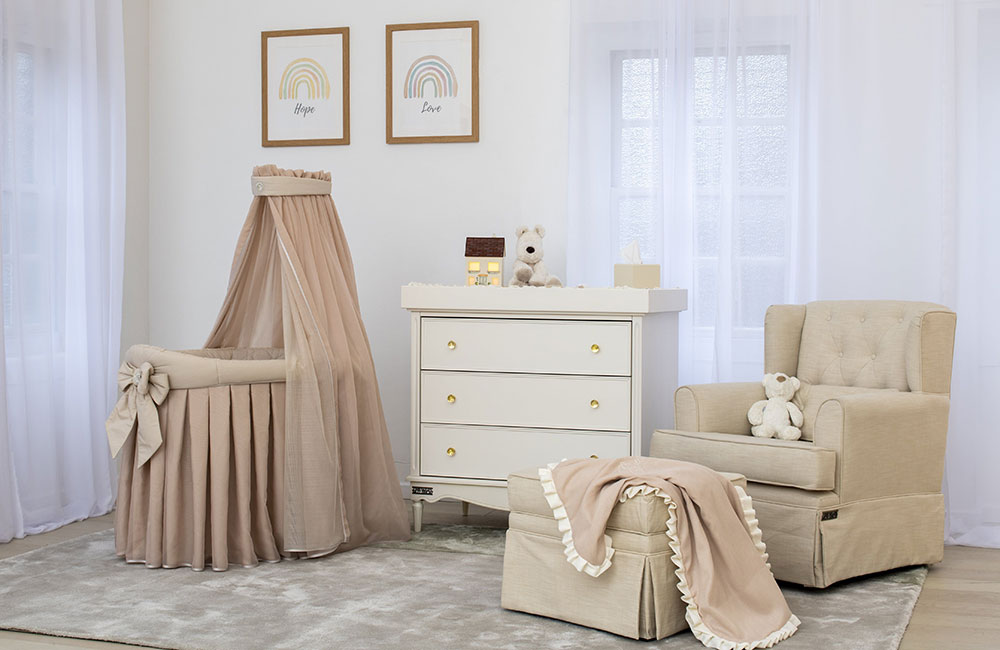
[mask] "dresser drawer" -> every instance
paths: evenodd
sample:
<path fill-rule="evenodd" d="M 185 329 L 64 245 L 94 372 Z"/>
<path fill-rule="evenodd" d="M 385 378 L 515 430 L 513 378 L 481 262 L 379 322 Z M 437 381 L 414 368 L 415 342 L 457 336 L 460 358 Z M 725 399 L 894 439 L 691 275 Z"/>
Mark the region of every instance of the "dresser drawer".
<path fill-rule="evenodd" d="M 420 474 L 428 476 L 491 479 L 506 479 L 511 472 L 533 466 L 540 466 L 567 458 L 579 458 L 594 455 L 603 458 L 627 457 L 630 453 L 629 436 L 624 434 L 592 433 L 550 430 L 506 429 L 488 427 L 466 427 L 442 425 L 423 425 L 421 429 L 420 452 Z"/>
<path fill-rule="evenodd" d="M 629 431 L 631 423 L 630 379 L 621 377 L 588 377 L 548 375 L 423 371 L 421 375 L 421 418 L 422 422 L 615 431 Z"/>
<path fill-rule="evenodd" d="M 487 319 L 464 318 L 425 318 L 421 320 L 421 369 L 627 376 L 631 374 L 631 322 L 609 321 Z"/>

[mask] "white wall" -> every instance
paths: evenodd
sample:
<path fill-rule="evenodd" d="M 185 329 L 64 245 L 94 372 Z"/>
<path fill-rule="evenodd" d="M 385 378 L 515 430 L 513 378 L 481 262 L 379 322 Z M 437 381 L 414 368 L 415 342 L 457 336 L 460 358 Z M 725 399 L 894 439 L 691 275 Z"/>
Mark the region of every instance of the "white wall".
<path fill-rule="evenodd" d="M 408 318 L 399 305 L 399 287 L 407 282 L 460 283 L 464 240 L 466 235 L 512 235 L 518 223 L 543 223 L 548 227 L 547 260 L 553 273 L 565 274 L 567 144 L 568 0 L 490 2 L 461 0 L 358 2 L 315 0 L 287 3 L 269 1 L 173 0 L 151 3 L 149 19 L 149 342 L 171 348 L 201 347 L 213 323 L 225 291 L 235 241 L 250 201 L 249 176 L 253 165 L 272 162 L 284 167 L 329 170 L 333 177 L 333 194 L 351 246 L 358 277 L 361 305 L 373 350 L 397 467 L 405 475 L 409 460 Z M 386 145 L 384 129 L 385 24 L 470 19 L 480 20 L 480 143 L 468 144 Z M 351 145 L 342 147 L 300 147 L 265 149 L 260 146 L 260 32 L 264 30 L 350 26 L 351 58 Z"/>

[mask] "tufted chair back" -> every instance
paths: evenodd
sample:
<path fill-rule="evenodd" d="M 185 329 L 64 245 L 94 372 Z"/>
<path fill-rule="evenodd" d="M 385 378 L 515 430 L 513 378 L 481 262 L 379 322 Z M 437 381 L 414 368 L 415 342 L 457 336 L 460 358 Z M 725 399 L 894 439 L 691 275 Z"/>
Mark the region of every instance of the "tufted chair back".
<path fill-rule="evenodd" d="M 777 305 L 769 307 L 765 319 L 765 372 L 784 372 L 808 383 L 932 393 L 950 393 L 956 314 L 945 307 L 933 303 L 896 301 L 817 301 L 802 305 Z"/>

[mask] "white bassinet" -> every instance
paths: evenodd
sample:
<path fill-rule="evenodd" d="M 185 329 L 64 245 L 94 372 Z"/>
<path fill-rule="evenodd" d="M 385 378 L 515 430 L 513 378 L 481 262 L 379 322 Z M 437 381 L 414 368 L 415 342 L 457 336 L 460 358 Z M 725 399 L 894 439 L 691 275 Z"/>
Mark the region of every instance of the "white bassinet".
<path fill-rule="evenodd" d="M 143 344 L 131 347 L 119 372 L 120 400 L 106 423 L 112 452 L 121 458 L 115 535 L 117 554 L 150 567 L 227 568 L 230 563 L 250 566 L 287 557 L 314 557 L 384 539 L 407 539 L 409 527 L 392 458 L 368 341 L 361 319 L 351 258 L 330 192 L 329 174 L 265 168 L 255 168 L 252 185 L 255 196 L 237 246 L 227 296 L 205 350 L 173 351 Z"/>

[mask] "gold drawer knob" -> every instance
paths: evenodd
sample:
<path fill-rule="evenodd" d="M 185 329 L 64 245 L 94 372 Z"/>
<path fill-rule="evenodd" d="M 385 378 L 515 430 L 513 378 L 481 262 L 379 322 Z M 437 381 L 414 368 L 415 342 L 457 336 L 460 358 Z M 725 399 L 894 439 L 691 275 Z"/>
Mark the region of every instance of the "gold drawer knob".
<path fill-rule="evenodd" d="M 448 403 L 455 403 L 457 397 L 453 394 L 449 394 L 446 399 Z"/>
<path fill-rule="evenodd" d="M 454 350 L 456 347 L 456 342 L 453 340 L 449 340 L 447 344 L 447 346 L 450 350 Z"/>
<path fill-rule="evenodd" d="M 597 409 L 599 406 L 599 401 L 595 399 L 596 400 L 591 400 L 590 405 L 591 409 Z"/>
<path fill-rule="evenodd" d="M 596 354 L 600 352 L 600 346 L 596 343 L 591 345 L 590 349 L 592 353 Z"/>
<path fill-rule="evenodd" d="M 450 457 L 451 457 L 455 456 L 456 452 L 455 448 L 452 447 L 448 447 L 446 451 L 446 455 Z"/>
<path fill-rule="evenodd" d="M 589 457 L 592 459 L 597 459 L 599 458 L 598 455 L 594 454 L 593 454 Z"/>

